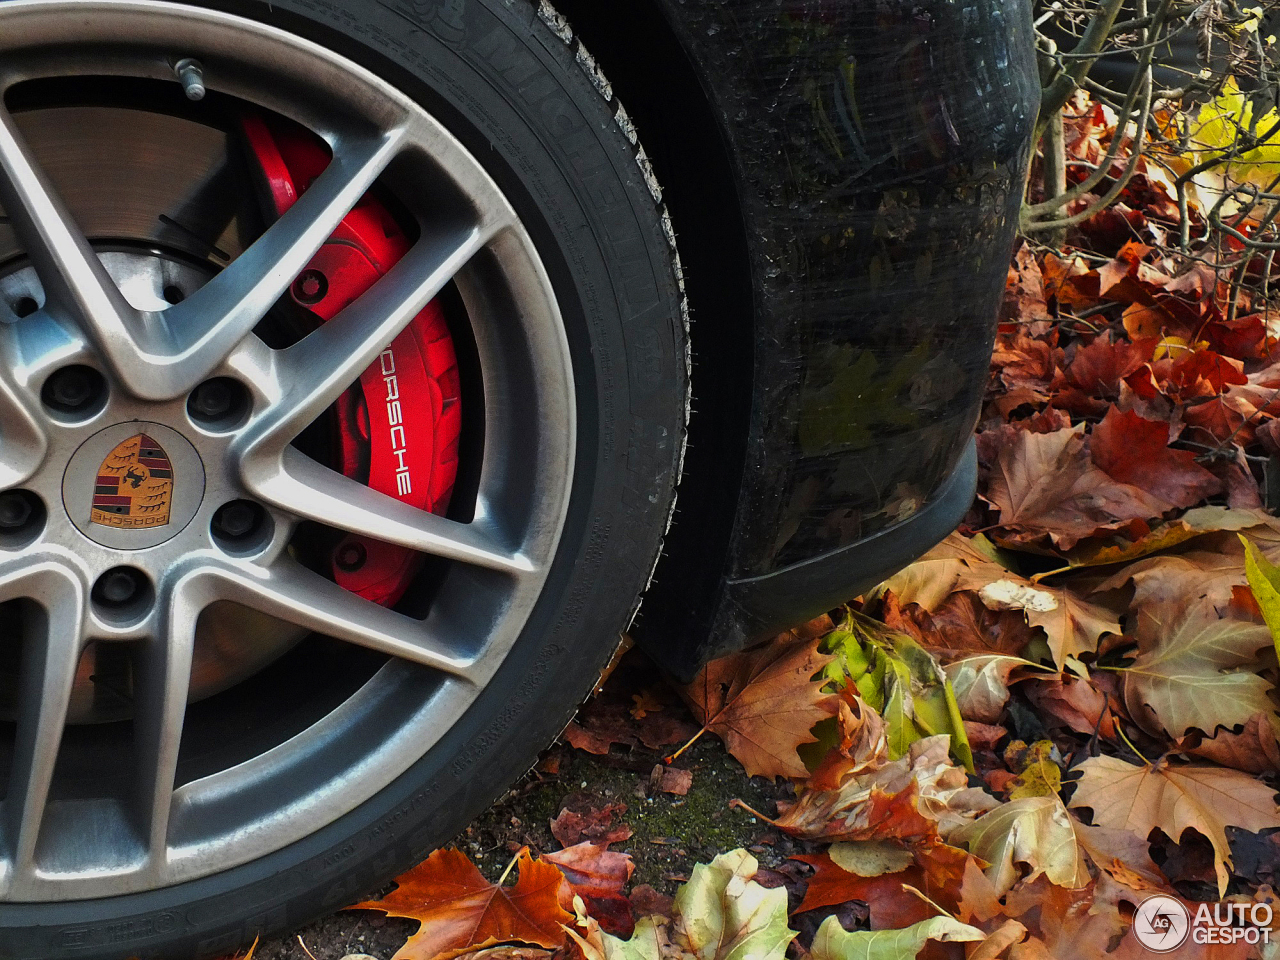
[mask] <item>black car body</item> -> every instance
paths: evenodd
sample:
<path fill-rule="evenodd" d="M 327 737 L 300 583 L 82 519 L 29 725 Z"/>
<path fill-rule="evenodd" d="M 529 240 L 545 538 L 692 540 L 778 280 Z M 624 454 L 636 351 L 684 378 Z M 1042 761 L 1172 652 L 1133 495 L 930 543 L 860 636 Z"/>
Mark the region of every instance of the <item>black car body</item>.
<path fill-rule="evenodd" d="M 977 418 L 1026 172 L 1039 96 L 1028 3 L 803 0 L 639 1 L 614 6 L 569 0 L 559 6 L 603 64 L 643 135 L 680 241 L 693 313 L 694 413 L 676 518 L 635 634 L 667 666 L 686 677 L 705 661 L 849 600 L 925 551 L 958 523 L 972 500 L 977 471 L 970 437 Z"/>

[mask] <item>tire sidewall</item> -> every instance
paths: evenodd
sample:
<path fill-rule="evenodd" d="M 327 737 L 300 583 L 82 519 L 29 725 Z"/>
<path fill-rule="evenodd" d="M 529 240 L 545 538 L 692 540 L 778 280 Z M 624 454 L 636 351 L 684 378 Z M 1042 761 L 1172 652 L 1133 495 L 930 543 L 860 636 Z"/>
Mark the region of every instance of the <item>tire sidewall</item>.
<path fill-rule="evenodd" d="M 571 48 L 542 22 L 531 3 L 496 0 L 271 0 L 221 0 L 202 4 L 273 24 L 332 48 L 388 80 L 425 105 L 479 158 L 509 196 L 533 237 L 558 295 L 573 358 L 578 407 L 578 446 L 569 516 L 546 587 L 522 635 L 494 678 L 459 722 L 411 769 L 361 807 L 297 843 L 230 871 L 165 889 L 113 898 L 55 904 L 0 904 L 0 958 L 218 956 L 353 902 L 447 841 L 533 762 L 538 752 L 559 733 L 611 654 L 652 569 L 669 513 L 683 433 L 686 377 L 679 291 L 659 210 L 635 161 L 635 148 L 614 121 L 614 109 L 577 65 Z"/>

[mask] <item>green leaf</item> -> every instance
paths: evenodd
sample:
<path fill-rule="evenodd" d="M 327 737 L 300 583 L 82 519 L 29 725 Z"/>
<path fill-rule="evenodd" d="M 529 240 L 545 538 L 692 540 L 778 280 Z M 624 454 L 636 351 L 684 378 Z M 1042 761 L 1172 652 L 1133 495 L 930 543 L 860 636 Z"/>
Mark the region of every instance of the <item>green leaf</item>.
<path fill-rule="evenodd" d="M 846 932 L 832 915 L 823 922 L 814 938 L 811 953 L 812 960 L 913 960 L 930 940 L 949 942 L 980 942 L 988 936 L 980 929 L 960 922 L 948 916 L 939 916 L 896 930 Z"/>
<path fill-rule="evenodd" d="M 1257 548 L 1254 544 L 1242 535 L 1238 535 L 1245 548 L 1245 568 L 1250 588 L 1263 614 L 1264 619 L 1270 631 L 1279 658 L 1280 656 L 1280 568 L 1270 562 Z"/>
<path fill-rule="evenodd" d="M 718 856 L 709 864 L 695 866 L 690 879 L 677 893 L 673 906 L 687 950 L 701 960 L 784 960 L 787 947 L 796 935 L 787 925 L 787 894 L 784 888 L 768 889 L 752 880 L 758 868 L 757 860 L 744 850 L 738 849 Z"/>
<path fill-rule="evenodd" d="M 838 688 L 852 681 L 861 699 L 883 716 L 890 757 L 895 760 L 905 756 L 911 744 L 927 736 L 945 734 L 949 736 L 951 753 L 972 773 L 973 759 L 958 704 L 949 680 L 936 659 L 913 639 L 859 613 L 850 612 L 842 628 L 831 633 L 824 641 L 824 649 L 837 657 L 827 668 L 826 677 Z"/>

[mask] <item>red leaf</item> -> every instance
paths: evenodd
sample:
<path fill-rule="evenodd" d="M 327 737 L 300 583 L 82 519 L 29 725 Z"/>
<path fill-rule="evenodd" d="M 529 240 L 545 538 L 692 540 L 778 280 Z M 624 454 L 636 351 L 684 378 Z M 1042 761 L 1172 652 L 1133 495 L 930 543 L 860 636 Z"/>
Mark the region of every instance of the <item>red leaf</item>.
<path fill-rule="evenodd" d="M 1115 480 L 1138 487 L 1175 507 L 1188 507 L 1221 490 L 1221 483 L 1213 474 L 1195 462 L 1195 455 L 1189 451 L 1175 450 L 1168 447 L 1168 426 L 1163 422 L 1148 420 L 1132 412 L 1123 412 L 1113 407 L 1089 439 L 1093 463 Z"/>

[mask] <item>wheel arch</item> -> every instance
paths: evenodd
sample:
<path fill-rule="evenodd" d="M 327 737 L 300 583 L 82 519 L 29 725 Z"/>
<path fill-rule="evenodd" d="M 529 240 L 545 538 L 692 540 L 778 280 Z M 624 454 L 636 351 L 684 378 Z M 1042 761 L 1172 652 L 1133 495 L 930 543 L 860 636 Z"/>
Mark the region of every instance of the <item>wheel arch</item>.
<path fill-rule="evenodd" d="M 655 574 L 632 629 L 636 641 L 664 668 L 687 675 L 724 602 L 724 584 L 746 466 L 755 369 L 756 319 L 748 237 L 732 148 L 694 58 L 657 0 L 636 0 L 623 4 L 602 4 L 592 0 L 556 0 L 555 6 L 598 66 L 638 131 L 670 215 L 683 265 L 691 321 L 692 391 L 687 448 L 675 512 Z"/>

